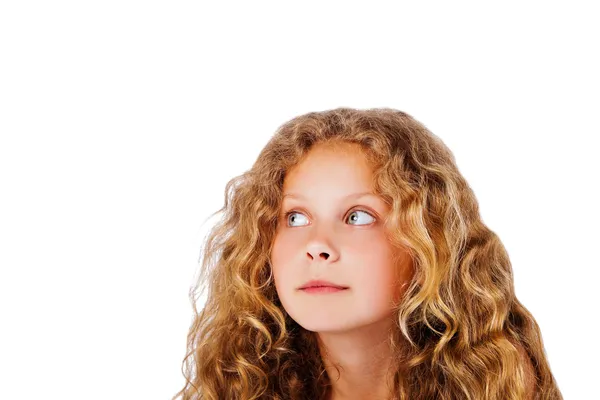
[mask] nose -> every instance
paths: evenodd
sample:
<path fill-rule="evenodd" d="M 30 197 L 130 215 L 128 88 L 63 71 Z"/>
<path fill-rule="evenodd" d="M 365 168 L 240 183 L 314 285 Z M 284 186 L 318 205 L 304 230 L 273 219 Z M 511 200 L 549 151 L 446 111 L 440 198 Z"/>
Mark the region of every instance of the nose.
<path fill-rule="evenodd" d="M 330 256 L 328 252 L 324 252 L 324 251 L 318 253 L 318 258 L 325 259 L 323 260 L 328 260 Z M 307 252 L 308 256 L 312 259 L 315 259 L 315 256 L 310 252 L 311 251 Z"/>
<path fill-rule="evenodd" d="M 322 240 L 313 240 L 307 247 L 307 255 L 311 260 L 313 262 L 334 262 L 339 256 L 337 251 L 331 246 Z"/>
<path fill-rule="evenodd" d="M 334 262 L 339 258 L 339 254 L 332 242 L 332 239 L 336 237 L 335 227 L 325 225 L 321 224 L 321 225 L 313 227 L 307 245 L 307 257 L 309 257 L 311 261 L 309 262 L 318 264 L 325 263 L 330 263 Z"/>

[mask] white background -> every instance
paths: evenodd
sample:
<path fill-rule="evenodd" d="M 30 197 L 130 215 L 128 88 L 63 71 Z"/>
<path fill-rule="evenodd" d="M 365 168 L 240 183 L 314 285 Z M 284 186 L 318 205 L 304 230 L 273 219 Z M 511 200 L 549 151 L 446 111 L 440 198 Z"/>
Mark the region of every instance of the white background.
<path fill-rule="evenodd" d="M 461 171 L 477 194 L 484 222 L 500 236 L 512 259 L 517 295 L 539 323 L 551 368 L 566 399 L 597 398 L 598 322 L 598 165 L 599 106 L 598 15 L 590 2 L 499 2 L 495 5 L 459 2 L 422 3 L 418 6 L 372 2 L 219 2 L 218 6 L 195 1 L 14 1 L 0 4 L 0 399 L 168 399 L 184 385 L 181 369 L 192 311 L 188 291 L 195 280 L 202 241 L 213 220 L 204 220 L 223 205 L 225 182 L 248 169 L 277 127 L 297 114 L 344 106 L 361 108 L 392 107 L 408 112 L 439 136 L 453 150 Z"/>

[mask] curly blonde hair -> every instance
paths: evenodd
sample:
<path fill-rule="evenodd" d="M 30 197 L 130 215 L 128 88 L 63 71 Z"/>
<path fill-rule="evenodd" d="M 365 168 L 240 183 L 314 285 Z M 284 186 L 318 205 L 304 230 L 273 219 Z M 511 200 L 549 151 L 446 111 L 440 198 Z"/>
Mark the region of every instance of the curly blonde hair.
<path fill-rule="evenodd" d="M 394 354 L 394 378 L 390 399 L 563 399 L 547 360 L 539 326 L 532 315 L 515 296 L 511 263 L 501 239 L 482 222 L 475 195 L 457 168 L 454 156 L 438 137 L 407 113 L 387 108 L 360 110 L 346 107 L 298 116 L 282 125 L 260 153 L 251 169 L 226 184 L 224 206 L 214 214 L 224 212 L 223 217 L 211 230 L 204 244 L 199 280 L 190 292 L 195 315 L 187 339 L 188 349 L 182 368 L 187 384 L 172 399 L 326 399 L 330 396 L 331 382 L 318 351 L 316 334 L 304 329 L 288 315 L 278 299 L 271 268 L 270 256 L 282 199 L 282 188 L 286 173 L 302 159 L 315 144 L 340 141 L 358 144 L 373 163 L 376 192 L 391 206 L 385 225 L 393 242 L 409 250 L 414 266 L 414 275 L 397 309 L 396 326 L 390 341 Z M 206 302 L 201 312 L 196 309 L 196 302 L 207 287 Z"/>

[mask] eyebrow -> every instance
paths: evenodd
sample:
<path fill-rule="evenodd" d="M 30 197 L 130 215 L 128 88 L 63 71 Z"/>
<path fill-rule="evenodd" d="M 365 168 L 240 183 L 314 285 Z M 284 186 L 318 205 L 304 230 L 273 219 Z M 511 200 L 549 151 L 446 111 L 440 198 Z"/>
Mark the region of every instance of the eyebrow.
<path fill-rule="evenodd" d="M 343 197 L 342 199 L 351 199 L 351 198 L 355 199 L 367 196 L 370 196 L 375 197 L 379 199 L 378 195 L 372 192 L 361 192 L 359 193 L 354 193 Z M 287 193 L 283 195 L 283 198 L 287 197 L 301 199 L 305 199 L 304 195 L 293 193 Z"/>

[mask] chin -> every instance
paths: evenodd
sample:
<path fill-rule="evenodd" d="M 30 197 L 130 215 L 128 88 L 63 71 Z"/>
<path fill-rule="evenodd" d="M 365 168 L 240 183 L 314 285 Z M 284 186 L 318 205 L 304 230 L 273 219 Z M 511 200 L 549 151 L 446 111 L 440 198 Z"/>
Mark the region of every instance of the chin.
<path fill-rule="evenodd" d="M 310 315 L 304 314 L 300 316 L 290 314 L 291 317 L 301 326 L 308 331 L 320 333 L 339 333 L 351 330 L 361 326 L 361 324 L 354 321 L 345 321 L 339 316 L 320 315 L 316 314 Z"/>
<path fill-rule="evenodd" d="M 309 331 L 317 333 L 342 333 L 348 331 L 349 327 L 341 325 L 334 325 L 329 322 L 321 323 L 316 323 L 312 323 L 306 324 L 299 323 L 303 328 Z"/>

